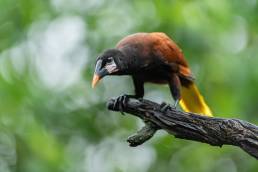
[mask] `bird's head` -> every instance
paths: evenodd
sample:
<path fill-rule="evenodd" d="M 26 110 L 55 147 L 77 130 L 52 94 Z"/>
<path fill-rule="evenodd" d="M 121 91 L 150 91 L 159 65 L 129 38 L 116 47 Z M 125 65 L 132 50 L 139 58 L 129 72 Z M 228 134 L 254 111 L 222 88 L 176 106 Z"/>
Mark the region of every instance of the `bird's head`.
<path fill-rule="evenodd" d="M 95 66 L 95 70 L 92 82 L 92 88 L 94 88 L 97 84 L 99 80 L 100 80 L 107 75 L 114 75 L 118 73 L 122 70 L 123 66 L 121 63 L 121 58 L 123 57 L 123 53 L 119 50 L 115 49 L 110 49 L 108 50 L 107 50 L 103 53 L 97 58 Z"/>

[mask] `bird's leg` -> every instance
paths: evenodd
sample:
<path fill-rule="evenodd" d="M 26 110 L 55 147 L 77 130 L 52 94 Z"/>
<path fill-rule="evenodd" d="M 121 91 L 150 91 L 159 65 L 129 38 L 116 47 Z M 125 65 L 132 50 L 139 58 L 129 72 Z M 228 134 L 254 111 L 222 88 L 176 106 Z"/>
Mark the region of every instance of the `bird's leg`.
<path fill-rule="evenodd" d="M 135 89 L 135 95 L 128 95 L 124 94 L 120 96 L 115 100 L 114 104 L 114 108 L 117 107 L 120 111 L 122 115 L 124 115 L 123 110 L 124 105 L 127 103 L 129 97 L 130 98 L 135 98 L 140 100 L 143 97 L 144 93 L 144 85 L 142 81 L 138 78 L 133 76 L 133 81 Z"/>
<path fill-rule="evenodd" d="M 180 93 L 180 89 L 181 85 L 178 75 L 174 74 L 172 74 L 172 76 L 170 78 L 169 82 L 168 82 L 171 93 L 173 98 L 174 98 L 175 102 L 173 106 L 172 106 L 168 104 L 163 102 L 161 105 L 161 111 L 163 112 L 167 111 L 167 110 L 172 108 L 176 108 L 181 96 Z"/>
<path fill-rule="evenodd" d="M 144 81 L 143 83 L 142 79 L 138 78 L 135 76 L 133 76 L 133 82 L 135 90 L 135 93 L 134 98 L 139 99 L 143 98 L 144 94 Z"/>
<path fill-rule="evenodd" d="M 177 107 L 179 100 L 178 98 L 176 101 L 175 99 L 174 108 L 176 108 Z"/>

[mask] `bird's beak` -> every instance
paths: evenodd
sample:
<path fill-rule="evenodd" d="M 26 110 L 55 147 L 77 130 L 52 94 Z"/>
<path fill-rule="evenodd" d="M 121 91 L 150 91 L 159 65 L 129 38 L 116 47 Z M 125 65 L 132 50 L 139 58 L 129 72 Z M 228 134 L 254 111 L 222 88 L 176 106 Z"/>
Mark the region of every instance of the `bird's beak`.
<path fill-rule="evenodd" d="M 94 75 L 92 81 L 92 88 L 94 88 L 101 79 L 102 78 L 108 74 L 108 72 L 105 68 L 101 68 L 102 64 L 102 60 L 98 60 L 96 64 L 95 69 Z"/>
<path fill-rule="evenodd" d="M 96 88 L 95 87 L 99 81 L 100 80 L 100 76 L 96 74 L 94 74 L 92 81 L 92 88 Z"/>

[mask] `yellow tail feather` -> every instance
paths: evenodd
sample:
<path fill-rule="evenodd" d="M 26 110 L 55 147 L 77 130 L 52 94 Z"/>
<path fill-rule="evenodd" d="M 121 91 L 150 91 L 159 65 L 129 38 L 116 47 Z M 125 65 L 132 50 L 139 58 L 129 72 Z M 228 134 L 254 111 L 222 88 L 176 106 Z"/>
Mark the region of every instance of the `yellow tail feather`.
<path fill-rule="evenodd" d="M 179 103 L 183 110 L 187 112 L 192 112 L 202 114 L 208 116 L 213 116 L 211 111 L 207 104 L 205 102 L 203 98 L 198 89 L 194 83 L 193 83 L 187 87 L 182 87 L 181 90 L 181 97 L 182 97 Z"/>

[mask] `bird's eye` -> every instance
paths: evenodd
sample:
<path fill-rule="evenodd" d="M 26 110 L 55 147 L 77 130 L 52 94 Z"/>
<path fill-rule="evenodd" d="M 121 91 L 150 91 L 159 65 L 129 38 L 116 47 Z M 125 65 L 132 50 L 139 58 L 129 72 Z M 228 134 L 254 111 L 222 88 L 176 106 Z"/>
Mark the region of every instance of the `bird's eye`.
<path fill-rule="evenodd" d="M 113 61 L 113 57 L 109 57 L 108 59 L 107 57 L 107 63 L 109 63 Z"/>
<path fill-rule="evenodd" d="M 111 62 L 113 58 L 114 57 L 109 57 L 107 60 L 107 62 Z"/>

